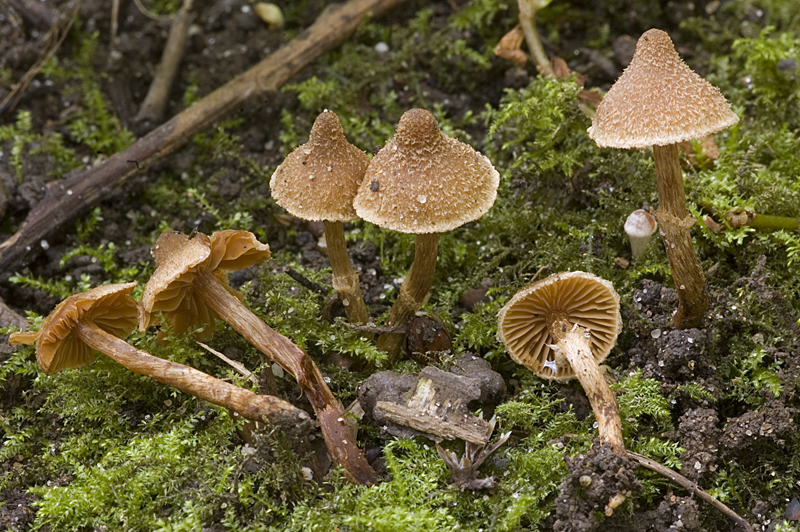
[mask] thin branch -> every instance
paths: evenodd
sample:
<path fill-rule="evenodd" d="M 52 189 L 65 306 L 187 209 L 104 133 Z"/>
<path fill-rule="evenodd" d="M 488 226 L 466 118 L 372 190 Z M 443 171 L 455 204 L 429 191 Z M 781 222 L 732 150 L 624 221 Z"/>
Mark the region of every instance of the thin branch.
<path fill-rule="evenodd" d="M 631 451 L 627 451 L 627 457 L 632 461 L 657 473 L 667 478 L 696 495 L 703 500 L 707 502 L 732 520 L 746 532 L 752 532 L 751 524 L 720 501 L 712 496 L 696 483 L 661 464 L 640 454 Z"/>
<path fill-rule="evenodd" d="M 148 131 L 162 122 L 168 99 L 182 59 L 189 28 L 193 19 L 191 12 L 193 0 L 185 0 L 183 5 L 174 18 L 161 60 L 144 101 L 141 105 L 140 110 L 134 120 L 144 131 Z"/>

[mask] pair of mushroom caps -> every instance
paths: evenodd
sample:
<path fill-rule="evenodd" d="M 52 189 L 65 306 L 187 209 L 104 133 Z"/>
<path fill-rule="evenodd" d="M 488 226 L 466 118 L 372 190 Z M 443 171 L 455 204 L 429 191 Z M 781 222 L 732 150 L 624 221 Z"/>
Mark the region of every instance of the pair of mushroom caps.
<path fill-rule="evenodd" d="M 598 106 L 589 135 L 600 147 L 635 148 L 653 147 L 660 203 L 656 218 L 660 226 L 680 304 L 672 322 L 679 328 L 698 327 L 702 321 L 707 305 L 704 275 L 692 244 L 690 230 L 695 220 L 688 214 L 679 157 L 678 143 L 718 132 L 738 122 L 738 118 L 719 90 L 694 73 L 680 58 L 667 34 L 659 29 L 650 29 L 639 38 L 632 61 Z"/>
<path fill-rule="evenodd" d="M 424 109 L 412 109 L 402 114 L 395 135 L 370 161 L 366 154 L 347 142 L 341 125 L 335 113 L 326 110 L 317 117 L 307 143 L 296 148 L 276 170 L 270 184 L 275 201 L 293 215 L 308 220 L 324 220 L 334 286 L 342 295 L 350 320 L 366 322 L 369 318 L 358 288 L 358 276 L 353 272 L 345 246 L 341 223 L 358 217 L 385 228 L 416 235 L 414 261 L 386 321 L 387 326 L 402 325 L 407 317 L 423 305 L 432 282 L 438 249 L 438 235 L 481 217 L 494 204 L 500 176 L 488 159 L 469 146 L 443 134 L 432 114 Z M 403 334 L 387 333 L 378 338 L 377 347 L 392 354 L 400 348 Z M 350 312 L 357 307 L 364 313 Z"/>
<path fill-rule="evenodd" d="M 136 283 L 102 287 L 68 298 L 50 315 L 38 334 L 24 333 L 12 338 L 12 342 L 29 344 L 37 340 L 37 357 L 46 373 L 79 366 L 92 361 L 91 349 L 101 351 L 135 372 L 147 375 L 222 406 L 231 406 L 229 399 L 234 397 L 246 407 L 260 404 L 267 397 L 297 415 L 297 408 L 278 399 L 258 395 L 207 376 L 201 389 L 187 387 L 187 381 L 195 381 L 205 374 L 183 365 L 171 363 L 138 350 L 116 337 L 128 335 L 138 322 L 142 332 L 153 322 L 153 314 L 160 311 L 178 334 L 200 327 L 199 336 L 209 338 L 213 333 L 216 317 L 223 319 L 270 359 L 281 366 L 295 378 L 315 411 L 327 446 L 333 460 L 354 483 L 373 484 L 376 476 L 350 434 L 342 406 L 332 393 L 316 365 L 301 348 L 272 329 L 242 304 L 239 294 L 227 284 L 227 272 L 249 267 L 270 258 L 269 246 L 260 243 L 250 232 L 229 230 L 215 233 L 210 237 L 200 233 L 190 237 L 174 231 L 163 232 L 153 250 L 157 268 L 144 290 L 141 308 L 127 295 Z M 263 420 L 257 412 L 246 416 L 252 419 Z M 48 361 L 50 354 L 57 356 L 57 362 Z M 281 426 L 291 426 L 282 419 Z"/>

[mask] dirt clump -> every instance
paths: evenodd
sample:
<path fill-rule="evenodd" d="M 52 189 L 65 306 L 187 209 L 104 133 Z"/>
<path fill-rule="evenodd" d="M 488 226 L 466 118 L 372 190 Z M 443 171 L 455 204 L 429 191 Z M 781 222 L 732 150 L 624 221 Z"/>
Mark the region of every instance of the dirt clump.
<path fill-rule="evenodd" d="M 598 513 L 604 513 L 609 516 L 613 515 L 612 501 L 623 496 L 628 497 L 635 491 L 641 491 L 641 487 L 637 481 L 634 472 L 635 466 L 614 452 L 609 444 L 600 444 L 596 441 L 587 453 L 578 455 L 573 458 L 565 457 L 569 473 L 560 487 L 560 493 L 556 500 L 556 520 L 553 526 L 554 532 L 590 532 L 607 528 L 608 524 L 598 519 Z"/>

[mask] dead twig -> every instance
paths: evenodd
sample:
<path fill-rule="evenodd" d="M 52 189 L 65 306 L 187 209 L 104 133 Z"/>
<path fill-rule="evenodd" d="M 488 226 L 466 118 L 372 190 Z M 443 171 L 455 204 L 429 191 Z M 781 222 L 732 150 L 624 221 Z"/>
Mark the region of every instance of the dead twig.
<path fill-rule="evenodd" d="M 20 229 L 0 246 L 0 271 L 6 271 L 21 262 L 38 246 L 38 242 L 54 233 L 63 225 L 103 200 L 117 186 L 121 185 L 130 177 L 179 149 L 193 137 L 232 111 L 240 108 L 246 100 L 276 91 L 298 71 L 324 53 L 336 47 L 349 36 L 368 13 L 379 15 L 405 0 L 350 0 L 344 4 L 332 4 L 325 9 L 314 24 L 286 45 L 251 68 L 157 128 L 125 150 L 115 154 L 93 168 L 72 173 L 62 180 L 49 185 L 43 200 L 33 208 Z"/>
<path fill-rule="evenodd" d="M 171 89 L 181 62 L 189 28 L 194 17 L 191 12 L 193 0 L 185 0 L 183 5 L 174 18 L 161 60 L 146 96 L 134 121 L 142 132 L 148 131 L 162 122 Z"/>
<path fill-rule="evenodd" d="M 667 478 L 696 495 L 701 499 L 708 503 L 732 520 L 746 532 L 752 532 L 751 524 L 720 501 L 712 496 L 696 483 L 661 464 L 640 454 L 631 451 L 627 451 L 627 457 L 632 461 L 657 473 Z"/>
<path fill-rule="evenodd" d="M 6 97 L 0 105 L 0 117 L 13 110 L 37 74 L 55 54 L 68 34 L 77 16 L 82 0 L 76 0 L 67 11 L 65 16 L 59 19 L 51 28 L 42 40 L 43 50 L 39 57 Z"/>

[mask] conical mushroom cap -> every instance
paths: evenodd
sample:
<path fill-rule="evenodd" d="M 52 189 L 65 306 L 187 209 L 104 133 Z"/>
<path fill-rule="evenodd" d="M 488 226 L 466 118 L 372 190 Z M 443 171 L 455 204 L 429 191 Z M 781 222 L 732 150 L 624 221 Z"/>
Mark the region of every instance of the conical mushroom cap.
<path fill-rule="evenodd" d="M 349 221 L 358 218 L 352 204 L 369 162 L 368 155 L 348 142 L 338 118 L 334 112 L 326 110 L 318 116 L 312 128 L 308 142 L 291 152 L 273 174 L 270 183 L 272 195 L 276 202 L 294 216 L 307 220 Z"/>
<path fill-rule="evenodd" d="M 378 152 L 370 163 L 354 202 L 358 216 L 381 227 L 407 233 L 435 233 L 447 231 L 479 218 L 493 205 L 499 181 L 499 174 L 488 159 L 468 145 L 442 134 L 432 113 L 422 109 L 411 109 L 402 116 L 393 139 Z"/>
<path fill-rule="evenodd" d="M 37 361 L 45 374 L 51 375 L 64 369 L 81 367 L 95 360 L 93 350 L 76 336 L 73 331 L 77 324 L 83 320 L 94 323 L 98 327 L 108 333 L 124 339 L 136 328 L 138 309 L 136 301 L 128 295 L 138 283 L 132 282 L 123 284 L 106 285 L 94 288 L 84 293 L 72 295 L 61 302 L 43 322 L 37 334 L 13 333 L 8 340 L 11 345 L 28 344 L 35 340 Z"/>
<path fill-rule="evenodd" d="M 191 237 L 175 231 L 166 231 L 160 235 L 152 251 L 157 267 L 146 286 L 142 298 L 138 329 L 143 332 L 151 323 L 153 313 L 160 312 L 165 314 L 176 333 L 181 334 L 196 326 L 204 326 L 197 336 L 202 339 L 209 339 L 213 334 L 216 315 L 193 289 L 196 271 L 210 271 L 234 294 L 241 298 L 239 293 L 228 287 L 225 272 L 249 267 L 270 258 L 269 247 L 257 241 L 253 234 L 245 231 L 226 230 L 209 236 L 199 233 Z"/>
<path fill-rule="evenodd" d="M 691 70 L 679 57 L 668 34 L 658 29 L 651 29 L 640 37 L 632 61 L 599 104 L 592 126 L 588 129 L 589 135 L 601 147 L 630 148 L 640 148 L 652 145 L 668 145 L 706 136 L 726 128 L 738 122 L 738 118 L 720 91 Z"/>
<path fill-rule="evenodd" d="M 553 275 L 527 286 L 515 294 L 501 310 L 498 316 L 498 337 L 506 346 L 513 360 L 529 369 L 540 377 L 550 379 L 569 379 L 575 376 L 569 363 L 564 359 L 559 360 L 551 347 L 559 342 L 551 333 L 552 327 L 563 319 L 586 330 L 591 337 L 592 352 L 598 364 L 604 360 L 615 344 L 621 328 L 621 318 L 619 310 L 619 297 L 610 282 L 591 274 L 583 272 L 566 272 Z"/>

